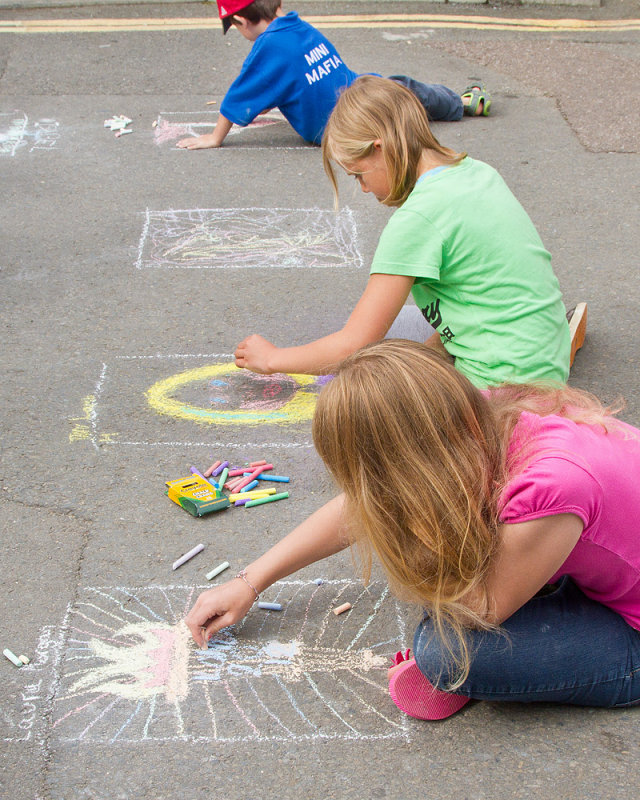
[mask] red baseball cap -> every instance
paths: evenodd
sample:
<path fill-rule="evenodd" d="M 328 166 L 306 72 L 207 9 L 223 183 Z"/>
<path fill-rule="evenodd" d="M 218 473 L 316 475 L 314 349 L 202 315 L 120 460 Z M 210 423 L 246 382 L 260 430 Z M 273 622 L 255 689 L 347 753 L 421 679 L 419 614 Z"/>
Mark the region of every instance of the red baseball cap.
<path fill-rule="evenodd" d="M 217 0 L 219 16 L 222 21 L 223 31 L 223 35 L 227 32 L 231 26 L 230 18 L 238 11 L 250 5 L 255 0 Z"/>

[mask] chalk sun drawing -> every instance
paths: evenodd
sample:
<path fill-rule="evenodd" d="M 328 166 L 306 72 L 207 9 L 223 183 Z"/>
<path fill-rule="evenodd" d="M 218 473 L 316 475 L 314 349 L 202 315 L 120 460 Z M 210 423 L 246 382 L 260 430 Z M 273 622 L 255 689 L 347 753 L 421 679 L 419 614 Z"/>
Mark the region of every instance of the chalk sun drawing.
<path fill-rule="evenodd" d="M 146 393 L 149 404 L 157 413 L 203 423 L 222 425 L 258 425 L 266 423 L 285 424 L 299 423 L 311 420 L 315 408 L 318 391 L 328 378 L 296 374 L 258 375 L 236 367 L 234 363 L 218 363 L 188 370 L 155 383 Z M 210 407 L 203 407 L 187 401 L 190 390 L 194 385 L 201 401 L 204 387 L 208 395 Z"/>
<path fill-rule="evenodd" d="M 408 724 L 387 696 L 386 673 L 390 654 L 404 643 L 404 629 L 398 606 L 383 583 L 373 583 L 366 589 L 352 580 L 328 581 L 320 585 L 308 581 L 295 580 L 276 583 L 269 594 L 285 606 L 281 613 L 253 611 L 239 624 L 220 632 L 205 652 L 195 647 L 182 620 L 200 590 L 189 586 L 97 587 L 83 589 L 66 616 L 64 645 L 52 705 L 52 737 L 61 741 L 138 743 L 149 740 L 213 741 L 217 742 L 407 738 Z M 335 617 L 330 608 L 348 597 L 354 605 L 348 616 Z"/>
<path fill-rule="evenodd" d="M 154 140 L 156 145 L 160 146 L 167 143 L 174 143 L 179 139 L 211 132 L 218 119 L 218 112 L 161 112 L 158 116 L 154 130 Z M 247 126 L 239 126 L 234 124 L 229 132 L 228 136 L 235 136 L 271 126 L 286 123 L 285 118 L 276 111 L 258 117 Z"/>
<path fill-rule="evenodd" d="M 147 211 L 139 244 L 136 267 L 140 269 L 158 268 L 171 269 L 220 269 L 239 268 L 250 269 L 295 268 L 360 268 L 364 262 L 357 246 L 357 234 L 353 212 L 346 207 L 338 212 L 315 209 L 258 208 L 240 209 L 207 209 Z"/>

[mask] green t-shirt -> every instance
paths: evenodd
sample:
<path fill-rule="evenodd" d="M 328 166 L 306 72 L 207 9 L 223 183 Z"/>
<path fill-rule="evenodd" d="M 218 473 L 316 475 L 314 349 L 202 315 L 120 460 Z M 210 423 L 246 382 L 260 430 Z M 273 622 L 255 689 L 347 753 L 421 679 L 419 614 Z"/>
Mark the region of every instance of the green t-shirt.
<path fill-rule="evenodd" d="M 446 349 L 455 359 L 456 367 L 480 388 L 503 382 L 550 380 L 566 382 L 569 372 L 570 336 L 559 285 L 551 267 L 551 258 L 526 212 L 493 167 L 467 156 L 460 164 L 424 177 L 415 187 L 403 205 L 392 215 L 381 236 L 370 272 L 414 276 L 413 298 L 427 320 L 438 332 Z"/>

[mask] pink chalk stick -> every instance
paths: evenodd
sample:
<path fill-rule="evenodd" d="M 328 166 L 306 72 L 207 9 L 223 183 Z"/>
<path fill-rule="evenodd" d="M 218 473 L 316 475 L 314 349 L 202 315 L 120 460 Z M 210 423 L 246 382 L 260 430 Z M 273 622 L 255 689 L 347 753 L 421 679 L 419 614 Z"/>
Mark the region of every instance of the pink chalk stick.
<path fill-rule="evenodd" d="M 268 464 L 266 460 L 260 460 L 258 461 L 250 462 L 249 465 L 251 468 L 261 466 Z"/>
<path fill-rule="evenodd" d="M 229 477 L 237 476 L 241 476 L 246 470 L 246 468 L 235 468 L 231 470 L 230 470 L 228 474 Z"/>
<path fill-rule="evenodd" d="M 221 465 L 222 462 L 218 460 L 210 467 L 203 473 L 205 477 L 210 477 L 212 473 L 217 467 Z"/>
<path fill-rule="evenodd" d="M 258 475 L 268 467 L 263 465 L 254 469 L 247 477 L 243 478 L 242 482 L 235 486 L 233 490 L 237 492 L 257 478 Z"/>

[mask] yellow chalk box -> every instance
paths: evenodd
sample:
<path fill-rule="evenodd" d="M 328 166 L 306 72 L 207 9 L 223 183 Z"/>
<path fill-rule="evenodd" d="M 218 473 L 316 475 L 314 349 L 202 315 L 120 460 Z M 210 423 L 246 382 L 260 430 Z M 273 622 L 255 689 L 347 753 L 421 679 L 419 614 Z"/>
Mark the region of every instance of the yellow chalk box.
<path fill-rule="evenodd" d="M 209 513 L 222 510 L 230 505 L 228 497 L 219 494 L 213 486 L 198 475 L 192 474 L 187 477 L 166 482 L 167 490 L 166 494 L 174 502 L 196 517 L 203 516 Z"/>

